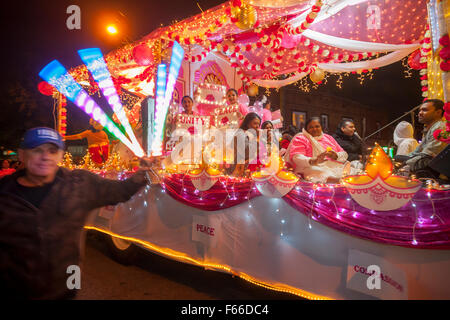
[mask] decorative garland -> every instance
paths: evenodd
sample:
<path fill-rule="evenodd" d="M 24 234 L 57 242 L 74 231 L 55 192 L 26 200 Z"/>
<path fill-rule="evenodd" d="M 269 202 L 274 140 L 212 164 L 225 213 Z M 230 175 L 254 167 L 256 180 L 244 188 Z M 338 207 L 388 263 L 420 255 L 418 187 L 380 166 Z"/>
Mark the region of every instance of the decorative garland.
<path fill-rule="evenodd" d="M 423 67 L 420 71 L 422 90 L 422 96 L 424 97 L 424 101 L 428 99 L 428 78 L 427 71 L 428 73 L 427 66 L 427 55 L 429 55 L 431 51 L 431 35 L 428 24 L 427 26 L 424 38 L 421 42 L 420 57 L 420 63 L 424 65 L 424 69 Z"/>
<path fill-rule="evenodd" d="M 298 35 L 304 32 L 314 21 L 318 15 L 318 14 L 321 10 L 323 4 L 321 0 L 316 0 L 316 4 L 312 6 L 311 10 L 304 21 L 302 22 L 300 26 L 294 29 L 289 25 L 286 26 L 286 31 L 291 35 Z"/>
<path fill-rule="evenodd" d="M 444 60 L 440 63 L 440 67 L 442 71 L 446 72 L 450 71 L 450 39 L 448 34 L 445 35 L 439 39 L 439 42 L 442 47 L 439 52 L 439 55 L 442 60 Z"/>
<path fill-rule="evenodd" d="M 443 72 L 447 72 L 450 71 L 450 39 L 448 34 L 447 34 L 440 38 L 439 42 L 442 47 L 439 52 L 439 57 L 443 60 L 440 64 L 440 67 Z M 433 132 L 433 135 L 436 139 L 446 143 L 450 143 L 450 102 L 446 102 L 444 106 L 444 116 L 446 120 L 446 126 L 445 130 L 437 130 Z"/>
<path fill-rule="evenodd" d="M 187 52 L 184 59 L 191 62 L 200 62 L 207 57 L 208 53 L 215 51 L 221 52 L 230 57 L 231 66 L 237 69 L 237 74 L 245 83 L 257 78 L 259 78 L 254 76 L 250 77 L 244 75 L 243 69 L 256 72 L 267 69 L 272 65 L 272 71 L 266 73 L 261 77 L 264 79 L 270 79 L 277 76 L 281 68 L 281 64 L 285 57 L 282 53 L 292 53 L 294 59 L 298 66 L 298 72 L 311 72 L 311 68 L 309 68 L 301 57 L 297 48 L 288 49 L 281 47 L 282 39 L 285 34 L 294 35 L 299 35 L 309 27 L 315 20 L 323 5 L 322 0 L 317 0 L 304 20 L 298 28 L 294 28 L 288 24 L 280 25 L 275 32 L 268 30 L 274 26 L 272 25 L 263 29 L 258 27 L 260 21 L 257 21 L 253 27 L 256 34 L 259 39 L 258 41 L 243 46 L 235 45 L 231 40 L 224 40 L 220 42 L 207 40 L 219 28 L 230 22 L 233 23 L 238 23 L 238 12 L 244 6 L 240 0 L 233 0 L 225 10 L 225 14 L 215 20 L 210 26 L 208 31 L 201 32 L 194 36 L 190 36 L 185 37 L 174 30 L 166 31 L 166 34 L 169 39 L 169 46 L 175 40 L 186 45 L 196 44 L 204 48 L 200 53 L 191 55 Z M 325 59 L 333 59 L 337 62 L 348 62 L 361 60 L 372 56 L 372 53 L 345 54 L 337 54 L 328 49 L 323 49 L 318 45 L 313 43 L 308 38 L 301 36 L 300 43 L 307 47 L 314 53 L 316 53 Z M 261 48 L 267 47 L 273 50 L 271 52 L 261 64 L 252 64 L 242 53 Z M 153 68 L 146 68 L 142 74 L 134 77 L 142 81 L 149 78 L 154 72 Z"/>

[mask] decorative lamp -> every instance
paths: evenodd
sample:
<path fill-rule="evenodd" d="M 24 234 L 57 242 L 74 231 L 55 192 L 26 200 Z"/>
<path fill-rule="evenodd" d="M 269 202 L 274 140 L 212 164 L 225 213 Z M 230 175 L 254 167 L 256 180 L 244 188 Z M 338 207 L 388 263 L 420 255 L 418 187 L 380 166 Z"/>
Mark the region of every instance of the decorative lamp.
<path fill-rule="evenodd" d="M 342 180 L 342 184 L 346 187 L 352 197 L 357 203 L 366 208 L 379 211 L 388 211 L 397 209 L 407 204 L 414 196 L 416 192 L 420 189 L 422 185 L 420 181 L 413 179 L 412 180 L 405 177 L 392 175 L 393 166 L 391 160 L 380 146 L 377 144 L 373 149 L 366 167 L 366 175 L 347 176 Z"/>

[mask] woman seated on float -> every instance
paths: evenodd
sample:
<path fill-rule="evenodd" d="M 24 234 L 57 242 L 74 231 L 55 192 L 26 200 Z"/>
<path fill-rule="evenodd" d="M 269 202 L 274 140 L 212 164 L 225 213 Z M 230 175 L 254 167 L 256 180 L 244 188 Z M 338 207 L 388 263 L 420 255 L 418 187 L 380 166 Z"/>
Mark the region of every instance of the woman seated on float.
<path fill-rule="evenodd" d="M 233 157 L 231 165 L 228 169 L 227 172 L 232 175 L 241 177 L 245 175 L 247 169 L 256 171 L 259 159 L 258 160 L 259 131 L 261 120 L 258 114 L 251 112 L 246 115 L 239 128 L 235 133 L 231 143 L 228 148 L 233 150 Z"/>
<path fill-rule="evenodd" d="M 410 123 L 405 121 L 401 121 L 395 128 L 393 138 L 394 142 L 397 146 L 397 150 L 396 155 L 403 155 L 405 156 L 412 152 L 417 148 L 418 144 L 417 140 L 414 137 L 414 128 Z"/>
<path fill-rule="evenodd" d="M 287 164 L 294 168 L 295 172 L 302 175 L 304 179 L 316 183 L 338 183 L 340 179 L 343 175 L 348 173 L 350 169 L 350 163 L 346 161 L 348 155 L 336 141 L 333 137 L 327 134 L 323 133 L 319 117 L 313 117 L 306 122 L 305 127 L 301 133 L 296 134 L 290 143 L 285 155 L 285 160 Z"/>
<path fill-rule="evenodd" d="M 195 106 L 194 107 L 194 102 L 192 98 L 189 96 L 187 95 L 182 98 L 181 102 L 183 109 L 182 115 L 183 114 L 192 115 L 197 115 L 198 113 Z"/>
<path fill-rule="evenodd" d="M 279 148 L 278 147 L 278 146 L 274 132 L 274 128 L 272 122 L 270 121 L 264 121 L 261 126 L 261 130 L 267 130 L 267 134 L 262 134 L 261 137 L 261 142 L 260 147 L 263 153 L 266 149 L 268 152 L 268 156 L 270 157 L 271 156 L 273 147 Z"/>

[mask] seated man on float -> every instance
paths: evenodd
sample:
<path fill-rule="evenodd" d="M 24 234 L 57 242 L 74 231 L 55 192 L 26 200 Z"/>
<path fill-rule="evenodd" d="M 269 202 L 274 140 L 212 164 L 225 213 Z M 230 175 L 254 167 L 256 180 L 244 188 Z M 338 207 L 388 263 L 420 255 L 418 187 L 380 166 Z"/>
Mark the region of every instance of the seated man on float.
<path fill-rule="evenodd" d="M 444 150 L 447 145 L 446 143 L 435 139 L 432 133 L 437 130 L 445 130 L 445 121 L 443 121 L 444 103 L 442 100 L 434 99 L 428 99 L 419 107 L 418 119 L 419 123 L 424 124 L 422 140 L 415 150 L 405 156 L 398 155 L 394 159 L 408 166 L 409 166 L 410 172 L 414 173 L 419 178 L 436 178 L 440 175 L 428 166 L 428 165 L 437 154 Z"/>
<path fill-rule="evenodd" d="M 351 162 L 355 160 L 361 161 L 363 153 L 363 143 L 362 141 L 356 133 L 356 128 L 353 121 L 349 120 L 344 120 L 340 122 L 340 123 L 333 137 L 340 146 L 347 152 L 348 156 L 347 160 Z"/>
<path fill-rule="evenodd" d="M 338 183 L 341 178 L 350 171 L 350 163 L 346 161 L 348 157 L 346 153 L 333 137 L 327 134 L 323 133 L 319 117 L 313 117 L 306 122 L 305 127 L 302 132 L 295 135 L 291 141 L 284 157 L 286 162 L 289 166 L 293 167 L 295 172 L 302 175 L 304 179 L 316 183 Z"/>

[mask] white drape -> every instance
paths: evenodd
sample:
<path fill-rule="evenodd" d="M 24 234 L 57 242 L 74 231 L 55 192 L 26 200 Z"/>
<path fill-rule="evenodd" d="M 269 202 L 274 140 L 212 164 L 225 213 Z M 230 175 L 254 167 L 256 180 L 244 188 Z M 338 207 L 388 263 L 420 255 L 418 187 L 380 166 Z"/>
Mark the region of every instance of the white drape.
<path fill-rule="evenodd" d="M 421 45 L 418 43 L 401 45 L 370 42 L 360 41 L 347 39 L 333 36 L 321 33 L 316 31 L 310 30 L 305 30 L 302 35 L 311 39 L 325 44 L 333 47 L 348 50 L 359 52 L 383 52 L 400 50 L 413 49 L 412 51 L 418 48 Z"/>
<path fill-rule="evenodd" d="M 318 63 L 318 67 L 328 72 L 349 72 L 356 71 L 360 70 L 377 68 L 392 64 L 402 59 L 408 55 L 417 48 L 414 47 L 412 48 L 395 51 L 379 58 L 371 60 L 355 62 L 345 63 Z"/>
<path fill-rule="evenodd" d="M 417 47 L 412 46 L 402 50 L 398 50 L 376 59 L 364 61 L 345 63 L 319 63 L 318 67 L 325 71 L 332 73 L 348 72 L 378 68 L 392 64 L 402 59 L 418 48 L 420 45 L 415 46 Z M 300 80 L 309 73 L 302 72 L 283 80 L 253 80 L 253 82 L 259 86 L 270 88 L 278 88 L 295 82 Z M 285 70 L 284 73 L 292 72 L 295 70 Z"/>
<path fill-rule="evenodd" d="M 307 73 L 303 72 L 301 73 L 297 73 L 294 75 L 286 79 L 280 80 L 266 80 L 258 79 L 252 80 L 255 84 L 262 87 L 271 88 L 279 88 L 283 86 L 290 85 L 288 84 L 294 83 L 301 79 L 307 75 Z"/>

